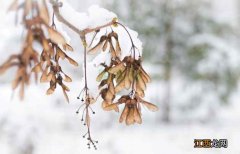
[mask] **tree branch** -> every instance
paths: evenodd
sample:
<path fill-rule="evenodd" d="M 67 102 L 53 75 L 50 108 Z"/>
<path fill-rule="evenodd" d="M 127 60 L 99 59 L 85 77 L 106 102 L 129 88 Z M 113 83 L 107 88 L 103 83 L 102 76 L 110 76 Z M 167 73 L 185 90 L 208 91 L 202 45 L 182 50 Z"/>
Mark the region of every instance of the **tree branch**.
<path fill-rule="evenodd" d="M 59 7 L 62 7 L 63 4 L 62 3 L 57 1 L 58 0 L 49 0 L 52 5 L 54 13 L 58 20 L 67 26 L 72 30 L 77 33 L 80 37 L 83 43 L 86 43 L 86 39 L 85 38 L 86 34 L 96 31 L 97 31 L 103 28 L 113 25 L 115 22 L 114 20 L 110 22 L 100 26 L 93 28 L 87 28 L 83 30 L 78 29 L 78 28 L 73 25 L 68 21 L 60 14 Z"/>

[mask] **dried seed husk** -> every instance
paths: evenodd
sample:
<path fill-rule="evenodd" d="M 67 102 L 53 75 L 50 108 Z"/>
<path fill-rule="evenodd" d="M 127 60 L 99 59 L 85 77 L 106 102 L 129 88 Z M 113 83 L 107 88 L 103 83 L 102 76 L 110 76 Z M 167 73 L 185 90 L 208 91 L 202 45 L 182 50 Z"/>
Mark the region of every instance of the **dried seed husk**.
<path fill-rule="evenodd" d="M 64 44 L 63 47 L 64 50 L 67 51 L 73 51 L 74 49 L 68 44 Z"/>
<path fill-rule="evenodd" d="M 126 120 L 127 115 L 128 115 L 129 109 L 126 104 L 123 111 L 121 114 L 120 118 L 119 119 L 120 124 L 121 123 Z"/>
<path fill-rule="evenodd" d="M 119 63 L 119 64 L 113 67 L 108 70 L 109 73 L 115 74 L 120 71 L 122 71 L 126 68 L 125 67 L 123 63 Z"/>
<path fill-rule="evenodd" d="M 57 48 L 57 53 L 59 57 L 63 60 L 66 58 L 66 54 L 58 47 Z"/>
<path fill-rule="evenodd" d="M 66 42 L 63 36 L 61 35 L 63 34 L 61 34 L 52 28 L 48 28 L 49 36 L 52 42 L 56 43 L 54 44 L 59 44 L 63 45 L 67 43 Z"/>
<path fill-rule="evenodd" d="M 103 109 L 110 104 L 112 104 L 112 102 L 104 100 L 102 103 L 102 107 Z"/>
<path fill-rule="evenodd" d="M 22 81 L 21 78 L 22 77 L 19 77 L 15 78 L 12 82 L 12 89 L 15 90 L 18 86 L 21 81 Z"/>
<path fill-rule="evenodd" d="M 40 16 L 46 24 L 49 24 L 49 19 L 50 21 L 49 16 L 49 14 L 46 2 L 47 1 L 43 0 L 42 1 L 39 8 L 40 14 Z"/>
<path fill-rule="evenodd" d="M 126 125 L 129 125 L 134 124 L 134 110 L 131 106 L 131 108 L 129 108 L 129 111 L 126 118 Z"/>
<path fill-rule="evenodd" d="M 155 105 L 146 101 L 143 101 L 142 99 L 141 103 L 146 106 L 149 110 L 154 112 L 158 111 L 158 107 Z"/>
<path fill-rule="evenodd" d="M 145 75 L 141 72 L 139 73 L 141 74 L 139 74 L 145 83 L 148 83 L 149 82 Z"/>
<path fill-rule="evenodd" d="M 50 52 L 50 50 L 51 48 L 49 44 L 48 40 L 44 39 L 42 39 L 42 44 L 44 51 L 48 52 L 49 54 Z"/>
<path fill-rule="evenodd" d="M 105 111 L 109 111 L 114 110 L 117 112 L 119 112 L 118 104 L 114 103 L 109 105 L 108 105 L 105 107 L 104 108 Z"/>
<path fill-rule="evenodd" d="M 115 94 L 115 90 L 113 82 L 111 82 L 108 86 L 109 91 L 113 94 Z"/>
<path fill-rule="evenodd" d="M 146 90 L 146 85 L 143 79 L 142 79 L 140 75 L 137 75 L 137 84 L 141 90 Z"/>
<path fill-rule="evenodd" d="M 129 81 L 132 83 L 134 79 L 134 70 L 132 66 L 132 64 L 129 71 Z"/>
<path fill-rule="evenodd" d="M 123 72 L 122 71 L 118 77 L 116 77 L 116 83 L 119 84 L 123 79 L 124 81 L 124 77 L 126 73 L 126 71 Z"/>
<path fill-rule="evenodd" d="M 0 67 L 0 75 L 4 74 L 9 68 L 15 66 L 19 65 L 19 63 L 15 62 L 11 63 L 11 62 L 7 63 L 6 63 L 1 66 Z"/>
<path fill-rule="evenodd" d="M 22 79 L 19 92 L 20 101 L 21 100 L 25 99 L 24 98 L 24 81 Z"/>
<path fill-rule="evenodd" d="M 64 90 L 69 92 L 71 90 L 64 84 L 60 84 Z"/>
<path fill-rule="evenodd" d="M 19 84 L 23 79 L 25 69 L 23 68 L 25 67 L 20 67 L 22 68 L 19 68 L 16 74 L 16 76 L 14 80 L 12 82 L 12 88 L 13 90 L 17 88 Z"/>
<path fill-rule="evenodd" d="M 109 42 L 110 46 L 110 50 L 111 56 L 114 60 L 117 56 L 114 48 L 114 47 L 111 40 Z"/>
<path fill-rule="evenodd" d="M 139 96 L 143 98 L 145 95 L 144 90 L 141 89 L 137 83 L 136 85 L 136 91 Z"/>
<path fill-rule="evenodd" d="M 68 75 L 64 74 L 64 81 L 67 82 L 72 82 L 72 80 Z"/>
<path fill-rule="evenodd" d="M 51 87 L 47 90 L 46 95 L 50 95 L 54 93 L 55 90 L 54 87 Z"/>
<path fill-rule="evenodd" d="M 100 41 L 96 44 L 98 45 L 96 45 L 88 51 L 88 54 L 95 54 L 100 51 L 102 47 L 104 42 L 107 38 L 107 36 L 101 36 Z"/>
<path fill-rule="evenodd" d="M 107 39 L 104 43 L 103 47 L 102 48 L 103 52 L 106 51 L 107 47 L 108 47 L 108 43 L 109 43 Z"/>
<path fill-rule="evenodd" d="M 96 81 L 100 82 L 105 74 L 106 73 L 104 69 L 98 76 L 97 75 Z"/>
<path fill-rule="evenodd" d="M 45 82 L 49 82 L 47 76 L 47 69 L 45 69 L 42 74 L 40 80 L 41 83 Z"/>
<path fill-rule="evenodd" d="M 41 63 L 38 63 L 37 65 L 32 68 L 32 72 L 38 73 L 42 71 L 42 68 Z"/>
<path fill-rule="evenodd" d="M 32 9 L 32 0 L 25 0 L 24 7 L 24 16 L 27 16 Z"/>
<path fill-rule="evenodd" d="M 118 39 L 116 42 L 116 48 L 115 52 L 118 58 L 119 57 L 121 56 L 121 49 Z"/>
<path fill-rule="evenodd" d="M 110 101 L 114 98 L 114 94 L 108 89 L 108 90 L 105 97 L 104 96 L 104 100 Z"/>
<path fill-rule="evenodd" d="M 125 77 L 124 82 L 125 87 L 126 89 L 130 89 L 131 85 L 131 83 L 129 79 L 129 68 L 127 68 Z"/>
<path fill-rule="evenodd" d="M 140 114 L 136 105 L 134 107 L 134 121 L 139 124 L 143 123 L 142 122 L 142 120 Z"/>
<path fill-rule="evenodd" d="M 75 66 L 78 66 L 78 63 L 74 60 L 66 55 L 67 60 L 68 58 L 69 63 Z"/>
<path fill-rule="evenodd" d="M 144 75 L 148 82 L 151 82 L 151 78 L 150 77 L 141 66 L 140 69 L 140 70 L 143 75 Z"/>
<path fill-rule="evenodd" d="M 50 71 L 47 75 L 47 82 L 50 82 L 52 80 L 53 76 L 55 76 L 53 71 Z"/>
<path fill-rule="evenodd" d="M 123 88 L 124 90 L 125 84 L 125 80 L 123 78 L 123 80 L 119 82 L 115 88 L 115 93 L 117 93 L 121 91 Z"/>
<path fill-rule="evenodd" d="M 107 84 L 107 79 L 103 79 L 105 80 L 102 80 L 98 87 L 98 89 L 100 89 Z"/>
<path fill-rule="evenodd" d="M 89 97 L 89 103 L 92 104 L 96 102 L 96 99 L 93 97 Z"/>
<path fill-rule="evenodd" d="M 62 90 L 65 98 L 68 103 L 69 103 L 69 99 L 67 94 L 65 90 L 66 90 L 62 85 Z"/>

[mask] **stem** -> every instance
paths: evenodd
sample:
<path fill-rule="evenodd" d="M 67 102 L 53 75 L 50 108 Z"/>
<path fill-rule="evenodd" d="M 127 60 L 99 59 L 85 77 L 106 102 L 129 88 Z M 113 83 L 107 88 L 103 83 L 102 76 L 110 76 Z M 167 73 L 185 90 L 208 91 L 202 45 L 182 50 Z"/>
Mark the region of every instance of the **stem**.
<path fill-rule="evenodd" d="M 85 86 L 85 93 L 87 97 L 88 86 L 87 83 L 87 65 L 86 58 L 87 52 L 86 45 L 84 45 L 84 72 Z"/>
<path fill-rule="evenodd" d="M 128 35 L 130 39 L 132 45 L 133 53 L 133 57 L 135 60 L 135 46 L 133 42 L 133 40 L 129 32 L 126 27 L 122 24 L 118 22 L 115 23 L 117 24 L 124 28 Z"/>

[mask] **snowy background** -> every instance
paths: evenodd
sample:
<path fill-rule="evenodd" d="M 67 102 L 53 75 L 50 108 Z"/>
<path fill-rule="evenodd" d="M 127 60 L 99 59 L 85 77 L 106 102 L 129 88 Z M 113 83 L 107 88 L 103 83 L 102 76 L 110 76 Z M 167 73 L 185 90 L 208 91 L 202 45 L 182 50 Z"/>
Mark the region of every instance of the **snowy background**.
<path fill-rule="evenodd" d="M 240 27 L 240 2 L 236 0 L 215 0 L 210 3 L 205 0 L 124 0 L 120 1 L 100 0 L 91 0 L 87 1 L 77 0 L 67 0 L 74 9 L 84 13 L 91 5 L 96 4 L 116 13 L 122 22 L 139 33 L 139 36 L 143 43 L 144 65 L 153 79 L 146 92 L 146 99 L 158 105 L 159 110 L 156 114 L 143 110 L 143 124 L 128 127 L 118 123 L 119 114 L 111 112 L 102 112 L 100 103 L 93 106 L 97 114 L 93 116 L 92 131 L 93 138 L 99 140 L 98 150 L 87 150 L 86 141 L 82 136 L 86 130 L 81 123 L 80 118 L 75 112 L 80 103 L 76 98 L 81 89 L 82 65 L 77 68 L 73 68 L 68 65 L 66 67 L 68 74 L 73 75 L 73 82 L 69 84 L 71 91 L 69 95 L 71 104 L 67 104 L 59 89 L 51 96 L 46 96 L 45 91 L 48 85 L 40 84 L 36 85 L 32 84 L 26 91 L 26 98 L 21 103 L 17 96 L 12 97 L 11 82 L 15 70 L 9 71 L 0 78 L 0 154 L 76 154 L 83 153 L 90 154 L 94 153 L 103 154 L 142 154 L 146 153 L 151 154 L 200 154 L 204 153 L 215 154 L 235 154 L 240 153 L 239 141 L 240 137 L 240 106 L 239 101 L 240 91 L 239 86 L 240 64 Z M 0 63 L 6 59 L 9 55 L 20 51 L 24 31 L 22 27 L 14 25 L 14 14 L 6 11 L 11 1 L 0 0 Z M 229 144 L 227 149 L 194 149 L 193 141 L 198 138 L 220 139 L 224 138 L 228 139 Z M 65 27 L 63 27 L 71 37 L 71 43 L 75 50 L 71 56 L 81 63 L 83 53 L 78 37 Z M 167 45 L 170 41 L 171 46 Z"/>

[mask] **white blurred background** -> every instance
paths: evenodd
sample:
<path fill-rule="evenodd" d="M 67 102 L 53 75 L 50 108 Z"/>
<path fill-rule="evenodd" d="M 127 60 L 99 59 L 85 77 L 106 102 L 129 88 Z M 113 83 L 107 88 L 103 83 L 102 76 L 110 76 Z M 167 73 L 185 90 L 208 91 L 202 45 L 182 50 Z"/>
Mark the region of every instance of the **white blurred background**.
<path fill-rule="evenodd" d="M 20 102 L 16 94 L 12 99 L 11 82 L 15 70 L 9 71 L 0 78 L 0 154 L 75 154 L 84 153 L 89 154 L 93 153 L 104 154 L 177 154 L 198 154 L 207 153 L 212 154 L 239 153 L 240 123 L 239 83 L 240 67 L 240 0 L 215 0 L 211 1 L 203 0 L 124 0 L 120 1 L 102 0 L 91 0 L 87 1 L 79 0 L 67 0 L 77 11 L 85 11 L 93 4 L 97 4 L 116 13 L 121 21 L 133 29 L 139 32 L 139 36 L 144 43 L 144 66 L 153 79 L 146 92 L 146 99 L 159 106 L 159 112 L 153 113 L 143 110 L 143 124 L 128 127 L 118 123 L 119 114 L 111 112 L 102 111 L 100 102 L 93 107 L 96 112 L 92 120 L 92 136 L 99 141 L 97 151 L 87 149 L 87 141 L 81 137 L 87 131 L 80 122 L 81 116 L 74 113 L 81 102 L 75 99 L 81 89 L 79 85 L 82 77 L 82 66 L 75 68 L 66 66 L 68 73 L 73 75 L 74 82 L 70 84 L 71 91 L 69 95 L 71 104 L 67 104 L 64 100 L 61 90 L 56 91 L 53 96 L 46 96 L 45 91 L 48 85 L 40 84 L 36 85 L 32 84 L 26 91 L 26 97 L 24 101 Z M 11 1 L 0 0 L 0 64 L 11 54 L 19 52 L 21 47 L 23 27 L 14 25 L 14 13 L 7 13 L 7 9 Z M 198 138 L 228 139 L 229 144 L 227 149 L 194 149 L 193 141 Z M 81 62 L 82 50 L 77 35 L 66 29 L 72 37 L 71 43 L 75 50 L 74 58 Z"/>

